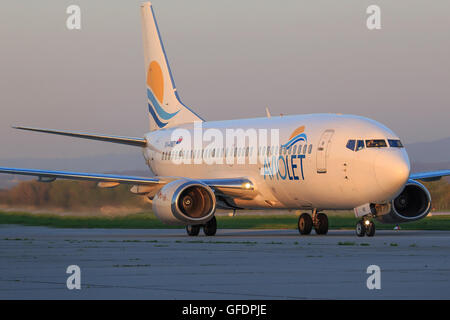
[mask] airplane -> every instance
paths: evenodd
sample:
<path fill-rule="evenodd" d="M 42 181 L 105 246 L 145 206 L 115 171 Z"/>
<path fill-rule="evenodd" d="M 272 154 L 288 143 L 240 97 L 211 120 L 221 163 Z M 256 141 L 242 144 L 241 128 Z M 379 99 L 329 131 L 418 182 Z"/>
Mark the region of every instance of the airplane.
<path fill-rule="evenodd" d="M 35 176 L 42 182 L 51 182 L 57 179 L 84 180 L 97 182 L 98 187 L 111 188 L 127 183 L 132 193 L 145 196 L 151 201 L 154 214 L 164 223 L 185 226 L 188 236 L 197 236 L 202 228 L 205 236 L 214 236 L 217 230 L 216 209 L 240 210 L 245 209 L 285 209 L 305 211 L 298 218 L 298 230 L 301 235 L 311 234 L 313 227 L 316 234 L 327 235 L 329 224 L 325 210 L 354 210 L 356 220 L 356 236 L 375 236 L 374 218 L 383 223 L 401 223 L 423 219 L 431 209 L 431 195 L 421 181 L 432 181 L 450 175 L 450 170 L 411 173 L 408 155 L 398 136 L 390 129 L 378 122 L 361 116 L 336 114 L 314 114 L 283 116 L 272 116 L 266 108 L 266 117 L 223 121 L 207 121 L 180 100 L 169 65 L 151 3 L 147 2 L 141 5 L 141 12 L 150 132 L 139 138 L 17 126 L 12 128 L 17 129 L 128 145 L 141 148 L 147 164 L 155 177 L 145 177 L 0 167 L 0 173 Z M 198 144 L 190 139 L 198 133 L 199 128 L 216 136 L 225 136 L 233 129 L 241 139 L 240 143 L 227 141 L 227 145 L 214 144 L 203 136 Z M 256 144 L 251 134 L 268 131 L 279 136 L 269 141 L 258 136 Z"/>

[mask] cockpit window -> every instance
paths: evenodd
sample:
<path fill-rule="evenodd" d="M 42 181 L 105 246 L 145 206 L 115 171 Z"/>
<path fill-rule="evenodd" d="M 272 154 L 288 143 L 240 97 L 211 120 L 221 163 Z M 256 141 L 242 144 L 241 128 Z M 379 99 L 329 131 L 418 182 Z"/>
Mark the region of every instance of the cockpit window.
<path fill-rule="evenodd" d="M 399 148 L 403 148 L 403 146 L 400 140 L 398 140 L 388 139 L 389 146 L 392 147 Z"/>
<path fill-rule="evenodd" d="M 371 140 L 366 140 L 366 147 L 369 148 L 373 148 L 377 147 L 378 148 L 383 147 L 387 147 L 386 141 L 383 139 L 373 139 Z"/>
<path fill-rule="evenodd" d="M 355 149 L 356 141 L 354 140 L 348 140 L 346 147 L 351 150 L 354 151 Z"/>
<path fill-rule="evenodd" d="M 364 149 L 364 140 L 358 140 L 357 142 L 356 151 L 358 151 Z"/>

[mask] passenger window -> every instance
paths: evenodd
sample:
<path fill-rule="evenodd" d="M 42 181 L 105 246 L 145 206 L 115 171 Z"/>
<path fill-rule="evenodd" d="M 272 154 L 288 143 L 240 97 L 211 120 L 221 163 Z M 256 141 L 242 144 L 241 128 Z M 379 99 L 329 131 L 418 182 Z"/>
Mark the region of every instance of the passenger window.
<path fill-rule="evenodd" d="M 312 150 L 312 144 L 310 144 L 308 150 L 308 154 L 311 154 Z"/>
<path fill-rule="evenodd" d="M 348 140 L 346 147 L 351 150 L 354 151 L 355 149 L 356 141 L 354 140 Z"/>
<path fill-rule="evenodd" d="M 388 139 L 388 142 L 390 147 L 403 148 L 403 146 L 400 140 L 396 140 Z"/>
<path fill-rule="evenodd" d="M 370 140 L 366 140 L 366 147 L 369 148 L 373 148 L 377 147 L 378 148 L 383 147 L 387 147 L 386 141 L 383 139 L 372 139 Z"/>
<path fill-rule="evenodd" d="M 362 150 L 364 147 L 364 140 L 358 140 L 357 142 L 356 151 Z"/>

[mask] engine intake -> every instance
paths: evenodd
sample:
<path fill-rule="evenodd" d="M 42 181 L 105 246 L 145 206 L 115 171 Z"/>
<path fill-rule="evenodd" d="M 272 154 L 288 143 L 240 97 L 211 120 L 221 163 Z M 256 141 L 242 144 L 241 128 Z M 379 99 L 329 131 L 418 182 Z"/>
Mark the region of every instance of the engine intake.
<path fill-rule="evenodd" d="M 211 211 L 214 205 L 213 197 L 209 191 L 203 186 L 194 185 L 196 186 L 189 186 L 183 190 L 176 201 L 177 207 L 183 214 L 191 218 L 201 218 L 208 215 Z"/>
<path fill-rule="evenodd" d="M 415 221 L 424 218 L 429 213 L 431 206 L 431 196 L 425 186 L 420 183 L 410 179 L 405 186 L 404 191 L 389 203 L 388 210 L 377 210 L 376 215 L 378 221 L 385 223 L 395 223 Z M 381 205 L 379 208 L 383 208 Z"/>
<path fill-rule="evenodd" d="M 175 225 L 182 225 L 203 224 L 210 220 L 213 216 L 216 208 L 216 198 L 212 189 L 204 183 L 193 180 L 181 179 L 169 183 L 156 193 L 153 199 L 152 204 L 153 210 L 156 216 L 164 223 Z"/>

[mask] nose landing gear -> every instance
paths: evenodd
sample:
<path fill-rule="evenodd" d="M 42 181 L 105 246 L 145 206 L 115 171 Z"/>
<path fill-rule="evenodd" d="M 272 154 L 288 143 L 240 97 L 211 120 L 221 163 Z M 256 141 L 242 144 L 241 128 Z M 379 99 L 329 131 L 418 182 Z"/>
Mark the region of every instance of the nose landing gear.
<path fill-rule="evenodd" d="M 365 218 L 360 220 L 359 220 L 356 225 L 356 235 L 359 237 L 367 236 L 369 237 L 373 237 L 375 234 L 375 224 L 367 218 Z"/>

